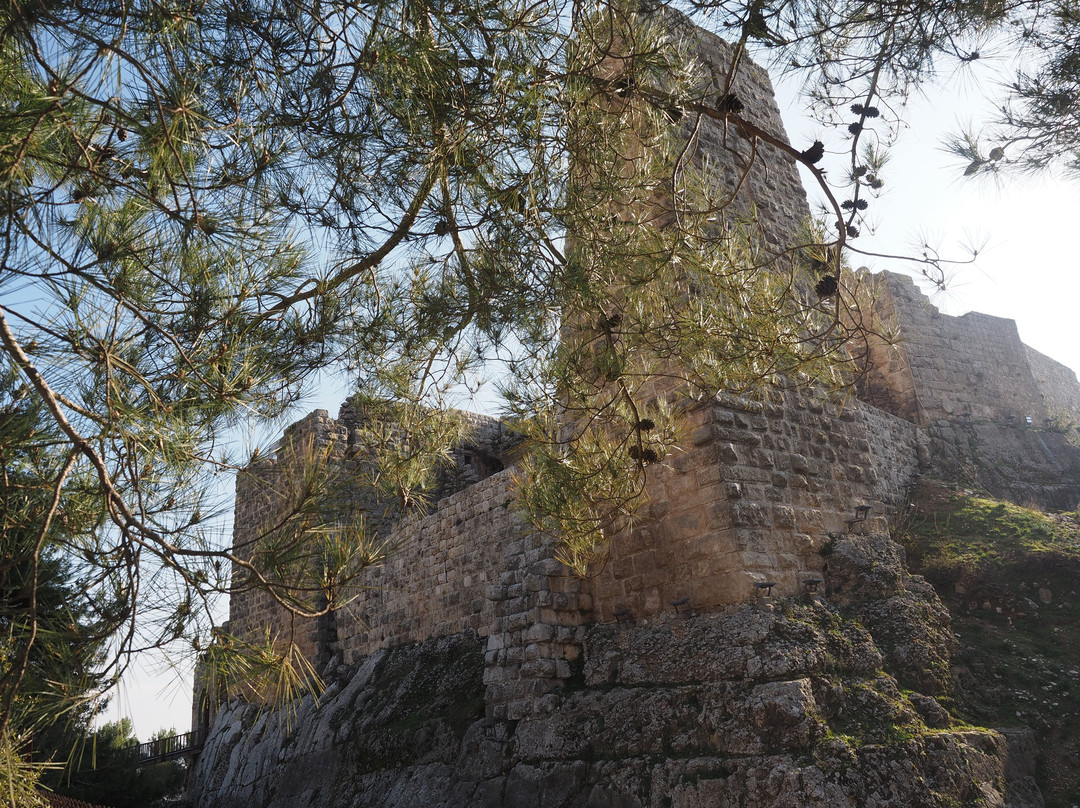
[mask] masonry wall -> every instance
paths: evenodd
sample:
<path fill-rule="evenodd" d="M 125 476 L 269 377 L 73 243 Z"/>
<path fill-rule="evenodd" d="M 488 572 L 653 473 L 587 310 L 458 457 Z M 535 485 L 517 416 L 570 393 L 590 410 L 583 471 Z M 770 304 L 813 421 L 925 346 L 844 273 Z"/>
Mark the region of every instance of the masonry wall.
<path fill-rule="evenodd" d="M 608 561 L 586 580 L 577 579 L 556 559 L 557 545 L 531 531 L 514 508 L 512 469 L 499 472 L 439 501 L 432 515 L 401 522 L 387 532 L 388 559 L 367 570 L 350 603 L 327 620 L 297 620 L 257 589 L 232 598 L 232 631 L 239 636 L 256 639 L 268 628 L 315 660 L 334 655 L 350 665 L 378 650 L 471 630 L 487 641 L 486 674 L 489 708 L 494 717 L 523 717 L 543 709 L 542 695 L 567 682 L 580 652 L 580 627 L 588 622 L 612 620 L 618 610 L 640 618 L 672 610 L 672 601 L 688 600 L 687 607 L 708 610 L 754 598 L 756 582 L 775 581 L 777 596 L 804 592 L 807 578 L 821 577 L 821 549 L 832 534 L 883 527 L 887 505 L 898 503 L 917 468 L 916 426 L 854 401 L 846 407 L 789 389 L 766 403 L 725 394 L 687 414 L 687 451 L 651 469 L 650 500 L 635 528 L 613 540 Z M 256 519 L 274 515 L 270 482 L 283 472 L 278 465 L 264 463 L 239 484 L 237 536 L 241 544 Z M 339 442 L 348 427 L 318 411 L 289 432 Z M 847 525 L 859 504 L 873 507 L 868 522 Z"/>
<path fill-rule="evenodd" d="M 471 629 L 486 637 L 495 617 L 494 603 L 485 596 L 488 586 L 498 583 L 513 557 L 524 552 L 529 536 L 513 506 L 510 490 L 510 471 L 504 471 L 440 501 L 436 510 L 427 517 L 403 523 L 386 536 L 389 558 L 364 576 L 363 589 L 351 594 L 356 599 L 337 613 L 336 649 L 350 665 L 376 650 Z"/>
<path fill-rule="evenodd" d="M 734 396 L 722 396 L 690 415 L 690 447 L 657 472 L 649 485 L 650 504 L 637 525 L 613 539 L 606 564 L 589 580 L 595 618 L 606 621 L 623 610 L 637 617 L 673 610 L 672 602 L 687 599 L 692 607 L 703 611 L 754 598 L 756 583 L 775 582 L 774 596 L 804 593 L 807 579 L 820 578 L 824 558 L 819 554 L 831 534 L 885 527 L 886 504 L 895 506 L 917 471 L 916 428 L 911 424 L 853 401 L 845 407 L 794 391 L 779 391 L 775 401 L 764 403 Z M 848 524 L 860 504 L 872 506 L 867 522 Z"/>
<path fill-rule="evenodd" d="M 1080 384 L 1074 371 L 1028 346 L 1024 346 L 1029 366 L 1041 395 L 1046 412 L 1052 421 L 1061 421 L 1058 426 L 1080 422 Z"/>
<path fill-rule="evenodd" d="M 853 418 L 862 424 L 862 429 L 868 444 L 868 462 L 877 475 L 876 492 L 887 512 L 892 513 L 906 505 L 913 481 L 925 466 L 925 437 L 920 430 L 907 420 L 872 406 L 851 401 Z"/>
<path fill-rule="evenodd" d="M 977 313 L 954 317 L 941 314 L 908 277 L 886 272 L 867 278 L 876 291 L 874 306 L 880 338 L 871 337 L 865 358 L 867 371 L 859 386 L 860 397 L 921 426 L 920 457 L 926 470 L 1008 500 L 1054 510 L 1070 510 L 1080 503 L 1080 453 L 1060 432 L 1062 427 L 1080 420 L 1080 386 L 1073 371 L 1021 343 L 1015 321 Z"/>
<path fill-rule="evenodd" d="M 336 420 L 320 409 L 288 428 L 272 456 L 255 462 L 237 478 L 234 524 L 234 552 L 269 577 L 266 549 L 274 530 L 302 500 L 306 484 L 304 478 L 316 464 L 321 470 L 319 510 L 311 519 L 333 525 L 362 515 L 366 528 L 384 538 L 391 560 L 363 572 L 364 585 L 348 608 L 314 619 L 297 617 L 279 603 L 265 585 L 247 586 L 252 574 L 241 562 L 234 565 L 233 580 L 244 591 L 230 599 L 230 631 L 247 642 L 262 642 L 268 635 L 280 649 L 293 645 L 306 657 L 321 664 L 333 653 L 356 646 L 364 654 L 381 647 L 479 626 L 479 606 L 492 564 L 501 571 L 506 561 L 490 552 L 500 537 L 513 535 L 515 528 L 508 523 L 506 474 L 498 475 L 506 430 L 496 420 L 466 413 L 473 430 L 473 440 L 450 451 L 453 462 L 440 476 L 432 496 L 440 502 L 436 514 L 423 520 L 401 523 L 402 514 L 395 503 L 384 501 L 366 483 L 365 410 L 345 401 Z M 306 558 L 301 547 L 299 564 L 309 566 L 308 574 L 317 576 L 320 558 L 314 545 Z M 311 611 L 325 605 L 312 600 L 305 604 Z M 350 645 L 343 648 L 338 639 L 342 633 Z M 495 484 L 482 485 L 494 472 Z"/>
<path fill-rule="evenodd" d="M 320 670 L 332 657 L 351 665 L 379 650 L 470 631 L 487 642 L 485 669 L 487 711 L 494 717 L 517 719 L 545 709 L 540 695 L 556 690 L 572 676 L 571 662 L 580 656 L 580 627 L 587 622 L 592 603 L 581 582 L 556 560 L 556 543 L 540 538 L 523 522 L 513 502 L 513 469 L 495 471 L 515 453 L 514 441 L 497 420 L 471 414 L 472 440 L 451 450 L 453 464 L 440 475 L 436 506 L 430 516 L 401 518 L 353 478 L 365 454 L 362 441 L 365 412 L 346 401 L 336 420 L 320 409 L 288 428 L 273 457 L 258 461 L 238 477 L 233 551 L 256 562 L 267 527 L 280 521 L 307 457 L 323 458 L 332 487 L 327 521 L 362 510 L 380 532 L 387 559 L 364 570 L 346 606 L 318 618 L 304 619 L 289 613 L 262 587 L 243 587 L 248 573 L 240 563 L 233 568 L 234 583 L 241 587 L 230 599 L 230 633 L 248 642 L 262 642 L 268 635 L 280 652 L 292 646 Z M 315 572 L 320 561 L 314 554 L 307 560 Z"/>
<path fill-rule="evenodd" d="M 276 456 L 257 461 L 237 476 L 234 515 L 233 553 L 241 559 L 255 563 L 258 570 L 273 582 L 273 576 L 257 561 L 265 540 L 295 500 L 292 494 L 298 492 L 300 467 L 320 455 L 329 463 L 341 463 L 345 459 L 347 447 L 347 429 L 324 410 L 316 410 L 286 430 Z M 254 582 L 252 570 L 234 562 L 232 573 L 233 587 L 241 590 L 230 598 L 229 633 L 250 643 L 261 643 L 268 639 L 281 651 L 292 645 L 306 658 L 316 662 L 326 655 L 327 642 L 325 621 L 298 617 L 279 603 L 268 587 Z M 364 496 L 364 492 L 355 492 L 355 496 Z"/>
<path fill-rule="evenodd" d="M 693 159 L 699 167 L 707 165 L 708 171 L 715 179 L 715 192 L 719 199 L 734 202 L 725 213 L 728 225 L 754 211 L 752 225 L 758 229 L 764 248 L 777 252 L 787 250 L 791 238 L 809 219 L 809 208 L 794 158 L 763 142 L 750 143 L 730 130 L 730 124 L 709 118 L 685 122 L 683 130 L 689 138 L 692 131 L 695 137 Z M 768 72 L 743 56 L 731 84 L 725 84 L 735 54 L 732 46 L 716 35 L 691 25 L 684 18 L 677 28 L 713 80 L 704 96 L 711 98 L 734 94 L 744 107 L 740 115 L 784 142 L 788 141 Z"/>
<path fill-rule="evenodd" d="M 877 313 L 885 325 L 896 327 L 896 336 L 891 345 L 878 345 L 873 354 L 866 397 L 874 403 L 923 425 L 942 420 L 1022 421 L 1028 416 L 1041 425 L 1048 413 L 1029 361 L 1029 351 L 1019 338 L 1015 321 L 974 312 L 958 317 L 942 314 L 907 276 L 886 272 L 876 275 Z"/>
<path fill-rule="evenodd" d="M 579 627 L 588 621 L 591 602 L 580 581 L 555 558 L 555 544 L 536 535 L 523 521 L 515 507 L 512 470 L 506 470 L 440 501 L 431 516 L 399 525 L 386 537 L 392 552 L 385 563 L 371 570 L 353 603 L 336 613 L 337 634 L 334 650 L 345 663 L 354 664 L 378 650 L 469 631 L 486 640 L 485 673 L 487 711 L 492 718 L 519 719 L 545 709 L 541 696 L 563 685 L 572 676 L 571 662 L 581 655 Z"/>

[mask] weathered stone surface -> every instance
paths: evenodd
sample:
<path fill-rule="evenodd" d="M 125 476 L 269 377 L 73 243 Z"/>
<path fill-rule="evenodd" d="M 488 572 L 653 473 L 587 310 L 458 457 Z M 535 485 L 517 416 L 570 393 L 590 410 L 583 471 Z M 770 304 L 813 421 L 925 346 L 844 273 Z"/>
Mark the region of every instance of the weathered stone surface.
<path fill-rule="evenodd" d="M 546 712 L 513 721 L 483 719 L 483 651 L 476 635 L 462 634 L 375 654 L 354 670 L 342 668 L 319 703 L 304 699 L 287 724 L 274 715 L 235 703 L 219 715 L 195 775 L 197 808 L 275 808 L 316 804 L 330 808 L 421 806 L 428 808 L 579 808 L 669 808 L 676 806 L 767 808 L 790 806 L 903 808 L 960 804 L 1037 808 L 1042 804 L 1031 779 L 1031 757 L 1023 736 L 1008 745 L 1002 736 L 986 730 L 952 731 L 923 722 L 923 713 L 946 725 L 929 696 L 905 696 L 891 677 L 878 668 L 882 659 L 865 629 L 824 605 L 787 603 L 774 612 L 741 606 L 714 616 L 674 617 L 648 625 L 586 626 L 582 673 L 559 692 L 549 694 Z"/>
<path fill-rule="evenodd" d="M 224 808 L 231 806 L 286 808 L 299 805 L 351 805 L 351 792 L 358 788 L 380 793 L 380 805 L 419 805 L 430 798 L 440 805 L 466 804 L 463 793 L 454 772 L 459 746 L 471 749 L 471 772 L 479 779 L 499 766 L 479 729 L 468 732 L 483 714 L 482 647 L 475 634 L 467 633 L 431 641 L 402 652 L 377 652 L 326 690 L 318 704 L 310 697 L 274 713 L 235 703 L 219 714 L 193 780 L 195 803 Z"/>
<path fill-rule="evenodd" d="M 876 644 L 885 655 L 885 667 L 905 685 L 932 695 L 946 695 L 951 680 L 950 661 L 955 643 L 950 627 L 950 615 L 931 585 L 920 577 L 908 574 L 904 549 L 883 534 L 865 536 L 844 536 L 834 542 L 826 564 L 826 578 L 830 600 L 846 607 L 846 614 L 855 618 L 870 631 Z"/>
<path fill-rule="evenodd" d="M 831 601 L 844 605 L 871 599 L 878 599 L 896 596 L 904 590 L 906 571 L 906 554 L 902 547 L 881 533 L 868 536 L 845 535 L 834 540 L 828 552 L 825 570 L 828 595 Z"/>

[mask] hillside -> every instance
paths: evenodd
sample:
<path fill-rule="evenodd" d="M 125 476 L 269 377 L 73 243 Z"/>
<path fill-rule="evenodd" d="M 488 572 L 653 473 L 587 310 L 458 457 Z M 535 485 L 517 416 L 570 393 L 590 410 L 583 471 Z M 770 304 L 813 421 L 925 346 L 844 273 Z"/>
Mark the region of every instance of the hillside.
<path fill-rule="evenodd" d="M 1037 778 L 1048 808 L 1068 808 L 1076 804 L 1080 788 L 1080 668 L 1080 514 L 1050 514 L 950 488 L 938 482 L 922 482 L 917 489 L 908 513 L 894 529 L 894 536 L 904 543 L 912 570 L 930 580 L 949 609 L 957 642 L 954 658 L 954 688 L 950 707 L 953 713 L 977 725 L 997 727 L 1030 726 L 1036 731 L 1040 750 Z"/>

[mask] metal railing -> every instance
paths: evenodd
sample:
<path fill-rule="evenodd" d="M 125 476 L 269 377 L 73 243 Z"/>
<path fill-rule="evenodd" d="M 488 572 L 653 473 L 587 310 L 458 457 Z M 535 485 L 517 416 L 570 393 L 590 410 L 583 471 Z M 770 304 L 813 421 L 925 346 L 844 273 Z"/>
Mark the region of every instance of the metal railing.
<path fill-rule="evenodd" d="M 138 763 L 141 765 L 195 755 L 202 747 L 204 739 L 201 731 L 195 730 L 190 732 L 171 736 L 139 744 L 138 749 Z"/>

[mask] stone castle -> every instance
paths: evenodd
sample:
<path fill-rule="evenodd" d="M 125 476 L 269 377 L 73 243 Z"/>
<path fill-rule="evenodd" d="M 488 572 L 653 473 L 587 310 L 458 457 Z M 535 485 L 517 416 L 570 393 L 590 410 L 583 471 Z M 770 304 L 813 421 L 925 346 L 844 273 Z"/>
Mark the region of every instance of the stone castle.
<path fill-rule="evenodd" d="M 613 537 L 606 562 L 585 579 L 573 576 L 556 558 L 554 542 L 531 531 L 514 507 L 512 440 L 498 420 L 476 417 L 473 441 L 458 448 L 431 513 L 386 527 L 396 549 L 385 563 L 370 570 L 369 585 L 349 607 L 324 619 L 291 619 L 262 592 L 240 589 L 230 603 L 230 633 L 255 640 L 267 632 L 294 644 L 319 667 L 358 669 L 397 648 L 470 636 L 482 651 L 482 709 L 488 727 L 561 716 L 566 693 L 595 662 L 596 647 L 621 647 L 616 636 L 598 644 L 593 626 L 660 627 L 687 615 L 727 614 L 741 604 L 840 589 L 827 547 L 852 534 L 887 535 L 888 523 L 921 473 L 937 470 L 1011 500 L 1068 509 L 1080 502 L 1080 453 L 1066 439 L 1062 425 L 1080 418 L 1080 385 L 1072 371 L 1024 345 L 1012 320 L 972 313 L 961 317 L 944 316 L 905 276 L 885 272 L 863 279 L 874 288 L 874 310 L 899 336 L 870 343 L 857 397 L 841 404 L 802 390 L 778 390 L 768 402 L 723 394 L 688 413 L 685 444 L 650 479 L 648 502 L 636 526 Z M 775 228 L 787 229 L 809 213 L 793 160 L 765 146 L 742 190 Z M 281 446 L 310 441 L 346 466 L 356 454 L 363 413 L 346 402 L 336 419 L 319 409 L 289 428 Z M 249 468 L 237 481 L 235 545 L 242 548 L 275 506 L 264 485 L 289 459 L 284 452 Z M 743 65 L 735 85 L 760 126 L 784 138 L 768 76 L 753 65 Z M 706 62 L 725 65 L 726 44 L 699 31 L 697 46 Z M 719 151 L 720 129 L 706 123 L 699 148 Z"/>
<path fill-rule="evenodd" d="M 1056 425 L 1080 414 L 1080 385 L 1071 370 L 1021 343 L 1014 321 L 975 313 L 957 317 L 941 314 L 905 275 L 878 274 L 877 306 L 898 323 L 901 340 L 877 346 L 858 400 L 840 404 L 789 390 L 768 403 L 724 394 L 690 415 L 689 444 L 651 482 L 647 512 L 633 530 L 615 537 L 606 565 L 586 580 L 575 578 L 554 558 L 555 546 L 533 534 L 514 508 L 508 433 L 496 420 L 476 417 L 473 442 L 454 451 L 455 465 L 431 514 L 393 527 L 395 553 L 371 572 L 371 588 L 332 621 L 288 619 L 264 592 L 248 591 L 232 597 L 229 629 L 238 636 L 256 639 L 271 625 L 313 660 L 339 659 L 351 665 L 379 650 L 471 629 L 487 639 L 486 677 L 493 714 L 514 717 L 531 708 L 536 693 L 566 681 L 577 653 L 576 628 L 586 623 L 643 618 L 681 608 L 706 611 L 755 599 L 762 583 L 773 583 L 772 596 L 802 595 L 813 580 L 828 581 L 821 549 L 832 537 L 851 530 L 882 531 L 921 471 L 936 470 L 1015 501 L 1068 510 L 1080 502 L 1080 454 Z M 354 436 L 363 414 L 346 403 L 336 419 L 319 409 L 286 430 L 288 441 L 312 440 L 344 462 L 356 451 Z M 275 470 L 273 459 L 238 479 L 235 525 L 239 543 L 273 508 L 261 482 Z M 857 521 L 859 506 L 870 506 L 865 519 Z"/>

